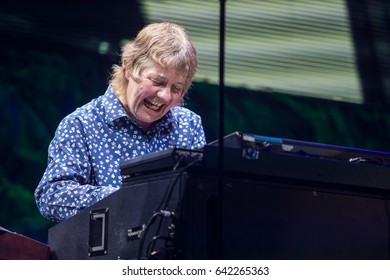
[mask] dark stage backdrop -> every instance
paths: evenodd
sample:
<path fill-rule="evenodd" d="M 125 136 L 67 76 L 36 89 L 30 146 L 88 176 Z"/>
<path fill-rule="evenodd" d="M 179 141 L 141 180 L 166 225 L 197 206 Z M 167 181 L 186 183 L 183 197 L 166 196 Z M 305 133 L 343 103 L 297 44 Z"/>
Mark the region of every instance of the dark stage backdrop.
<path fill-rule="evenodd" d="M 43 1 L 37 8 L 22 1 L 13 1 L 4 5 L 0 13 L 0 34 L 2 38 L 0 57 L 0 99 L 2 107 L 0 111 L 0 146 L 2 158 L 0 169 L 0 226 L 46 243 L 48 228 L 53 224 L 41 217 L 36 207 L 33 194 L 46 166 L 48 145 L 60 120 L 77 107 L 104 93 L 112 63 L 118 63 L 118 54 L 123 38 L 131 39 L 142 26 L 152 20 L 163 20 L 167 13 L 157 16 L 149 1 L 75 1 L 57 2 Z M 267 87 L 256 89 L 230 84 L 226 86 L 225 113 L 225 135 L 236 130 L 262 135 L 287 138 L 375 150 L 390 151 L 390 114 L 386 79 L 389 67 L 381 57 L 389 43 L 388 38 L 371 24 L 363 25 L 351 20 L 357 18 L 369 21 L 371 17 L 364 12 L 371 1 L 361 1 L 354 6 L 347 1 L 333 1 L 338 3 L 342 2 L 351 14 L 350 32 L 354 42 L 356 66 L 360 79 L 362 100 L 358 102 L 335 101 L 330 98 L 308 97 L 306 90 L 302 97 L 297 91 L 292 94 L 276 87 Z M 218 86 L 214 79 L 206 80 L 203 76 L 196 79 L 186 101 L 187 106 L 202 116 L 208 143 L 218 137 Z M 389 5 L 383 2 L 378 8 L 382 13 L 380 24 L 376 21 L 376 28 L 388 26 Z M 205 57 L 202 48 L 200 62 L 214 61 L 206 70 L 218 76 L 217 53 L 211 58 Z M 203 25 L 202 14 L 193 11 L 192 25 L 187 27 L 191 35 L 197 30 L 195 18 L 200 17 L 199 26 Z M 228 30 L 235 30 L 230 24 L 240 24 L 231 20 Z M 214 37 L 212 42 L 218 45 L 218 38 Z M 366 41 L 361 38 L 370 38 L 370 46 Z M 304 85 L 305 79 L 295 82 Z M 266 1 L 270 8 L 274 1 Z M 218 9 L 212 12 L 218 17 Z M 219 49 L 215 44 L 211 49 Z M 378 48 L 375 41 L 383 47 Z M 192 3 L 201 1 L 187 1 Z"/>

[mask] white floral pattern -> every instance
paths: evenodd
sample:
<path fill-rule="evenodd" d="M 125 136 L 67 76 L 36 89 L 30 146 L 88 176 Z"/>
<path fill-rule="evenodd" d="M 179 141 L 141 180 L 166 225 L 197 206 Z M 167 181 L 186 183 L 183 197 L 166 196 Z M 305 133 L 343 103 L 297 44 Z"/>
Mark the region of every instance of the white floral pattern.
<path fill-rule="evenodd" d="M 53 221 L 65 220 L 79 212 L 80 210 L 93 204 L 120 188 L 122 184 L 119 165 L 120 161 L 127 160 L 146 154 L 167 149 L 173 146 L 191 149 L 199 149 L 205 145 L 205 137 L 200 116 L 183 107 L 174 107 L 162 118 L 151 126 L 145 134 L 139 125 L 127 115 L 122 105 L 109 85 L 105 94 L 80 107 L 62 120 L 48 149 L 48 165 L 35 192 L 35 196 L 38 208 L 42 215 Z"/>

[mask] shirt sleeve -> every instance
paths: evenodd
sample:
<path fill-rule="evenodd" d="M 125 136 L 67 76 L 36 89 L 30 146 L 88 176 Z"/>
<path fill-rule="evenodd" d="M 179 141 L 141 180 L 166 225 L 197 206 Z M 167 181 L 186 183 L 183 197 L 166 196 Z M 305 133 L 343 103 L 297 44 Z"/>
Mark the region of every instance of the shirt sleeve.
<path fill-rule="evenodd" d="M 94 181 L 93 168 L 90 160 L 90 156 L 87 143 L 84 134 L 82 124 L 77 118 L 73 118 L 66 117 L 60 124 L 49 146 L 48 153 L 48 164 L 43 176 L 35 192 L 35 197 L 38 208 L 41 214 L 45 217 L 53 221 L 59 221 L 67 219 L 77 213 L 81 210 L 97 202 L 118 189 L 119 187 L 98 186 L 94 185 Z"/>

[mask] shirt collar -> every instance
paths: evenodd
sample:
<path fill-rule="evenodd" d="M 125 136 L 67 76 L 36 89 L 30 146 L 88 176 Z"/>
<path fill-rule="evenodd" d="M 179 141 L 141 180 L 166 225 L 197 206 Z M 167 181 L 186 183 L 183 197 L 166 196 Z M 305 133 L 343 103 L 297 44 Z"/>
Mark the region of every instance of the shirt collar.
<path fill-rule="evenodd" d="M 105 116 L 105 120 L 108 124 L 112 124 L 119 119 L 126 118 L 138 126 L 140 125 L 132 118 L 127 114 L 122 104 L 119 99 L 116 95 L 111 85 L 109 85 L 103 97 L 103 105 L 105 109 L 106 114 Z M 166 115 L 165 115 L 151 126 L 154 128 L 171 127 L 172 125 L 176 127 L 178 124 L 178 120 L 173 112 L 171 108 Z"/>
<path fill-rule="evenodd" d="M 128 117 L 128 116 L 122 104 L 116 95 L 111 85 L 109 85 L 107 89 L 105 94 L 103 95 L 102 104 L 104 108 L 105 112 L 105 119 L 106 123 L 111 124 L 116 120 L 124 117 Z"/>

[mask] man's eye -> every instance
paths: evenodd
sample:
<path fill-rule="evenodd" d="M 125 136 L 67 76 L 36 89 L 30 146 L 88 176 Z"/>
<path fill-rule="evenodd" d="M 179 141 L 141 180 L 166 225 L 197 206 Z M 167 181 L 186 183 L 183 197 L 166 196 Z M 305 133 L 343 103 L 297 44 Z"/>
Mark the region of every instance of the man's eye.
<path fill-rule="evenodd" d="M 152 80 L 153 85 L 158 86 L 160 86 L 164 84 L 160 81 Z"/>
<path fill-rule="evenodd" d="M 182 91 L 182 89 L 177 87 L 173 87 L 172 90 L 172 92 L 178 94 L 176 93 L 181 93 Z"/>
<path fill-rule="evenodd" d="M 162 86 L 164 83 L 165 82 L 153 79 L 149 79 L 152 83 L 154 86 Z"/>

